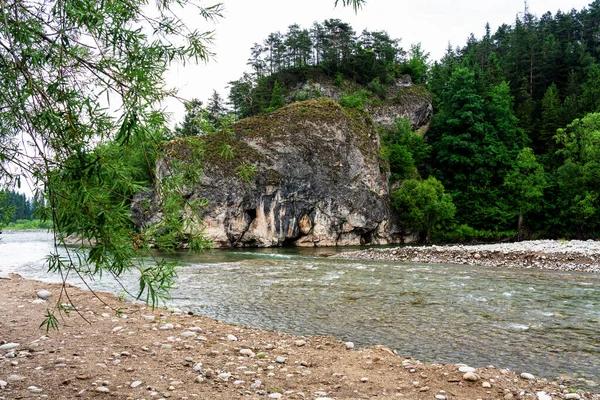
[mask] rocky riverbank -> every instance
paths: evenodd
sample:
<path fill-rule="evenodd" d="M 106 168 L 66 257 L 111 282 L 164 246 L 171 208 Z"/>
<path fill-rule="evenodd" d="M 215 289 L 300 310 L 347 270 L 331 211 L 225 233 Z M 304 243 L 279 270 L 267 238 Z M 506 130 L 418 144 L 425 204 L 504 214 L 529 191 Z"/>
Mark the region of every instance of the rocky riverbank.
<path fill-rule="evenodd" d="M 365 250 L 341 253 L 334 256 L 338 258 L 389 261 L 429 263 L 448 263 L 490 267 L 529 268 L 533 268 L 566 271 L 600 272 L 600 241 L 570 241 L 539 240 L 509 243 L 477 245 L 427 246 L 412 246 L 380 249 L 372 248 Z"/>
<path fill-rule="evenodd" d="M 152 309 L 143 305 L 123 301 L 112 295 L 100 292 L 96 298 L 91 292 L 67 286 L 68 299 L 59 285 L 27 280 L 11 273 L 10 279 L 0 279 L 0 400 L 17 399 L 71 399 L 75 398 L 158 399 L 309 399 L 314 400 L 396 398 L 423 400 L 478 399 L 600 399 L 599 395 L 571 389 L 568 383 L 559 384 L 536 378 L 525 371 L 514 372 L 493 367 L 473 368 L 459 364 L 442 365 L 421 363 L 391 349 L 379 346 L 357 349 L 352 344 L 321 336 L 301 337 L 226 324 L 178 310 Z M 64 306 L 59 331 L 44 332 L 39 326 L 48 308 L 58 302 L 74 305 L 81 315 L 70 306 Z"/>

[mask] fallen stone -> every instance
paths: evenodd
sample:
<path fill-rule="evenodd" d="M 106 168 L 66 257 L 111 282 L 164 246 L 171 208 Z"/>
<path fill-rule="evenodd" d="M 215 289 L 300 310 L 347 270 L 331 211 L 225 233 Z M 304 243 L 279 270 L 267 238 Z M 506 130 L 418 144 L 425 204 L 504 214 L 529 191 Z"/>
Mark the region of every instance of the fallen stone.
<path fill-rule="evenodd" d="M 52 294 L 50 291 L 46 290 L 41 290 L 36 293 L 37 297 L 38 297 L 43 300 L 47 300 Z"/>
<path fill-rule="evenodd" d="M 463 375 L 463 379 L 466 381 L 475 382 L 479 380 L 479 376 L 476 373 L 472 372 L 467 372 Z"/>
<path fill-rule="evenodd" d="M 33 393 L 41 393 L 43 390 L 35 386 L 30 386 L 26 389 Z"/>
<path fill-rule="evenodd" d="M 5 379 L 9 382 L 20 382 L 25 380 L 26 379 L 24 376 L 13 374 L 14 375 L 10 375 Z"/>
<path fill-rule="evenodd" d="M 241 349 L 239 352 L 241 355 L 249 357 L 254 357 L 255 355 L 255 354 L 252 350 L 248 349 Z"/>
<path fill-rule="evenodd" d="M 100 386 L 96 388 L 95 391 L 101 393 L 109 393 L 110 391 L 110 389 L 108 387 L 104 386 Z"/>
<path fill-rule="evenodd" d="M 231 373 L 220 373 L 218 376 L 218 378 L 224 381 L 226 381 L 231 377 Z"/>
<path fill-rule="evenodd" d="M 0 351 L 10 350 L 16 348 L 20 346 L 20 344 L 18 343 L 5 343 L 7 344 L 0 345 Z"/>
<path fill-rule="evenodd" d="M 346 342 L 344 343 L 347 349 L 354 349 L 354 343 L 352 342 Z"/>
<path fill-rule="evenodd" d="M 255 380 L 254 383 L 251 384 L 251 388 L 254 389 L 258 389 L 262 385 L 262 381 L 260 380 Z"/>
<path fill-rule="evenodd" d="M 568 393 L 567 395 L 566 393 L 564 398 L 567 400 L 581 400 L 581 396 L 579 394 L 575 393 Z"/>
<path fill-rule="evenodd" d="M 131 383 L 130 387 L 132 388 L 136 388 L 140 386 L 143 382 L 141 381 L 133 381 L 135 382 Z"/>
<path fill-rule="evenodd" d="M 537 397 L 538 400 L 552 400 L 552 397 L 545 392 L 541 391 L 536 393 Z"/>
<path fill-rule="evenodd" d="M 520 377 L 527 380 L 534 380 L 535 378 L 535 376 L 529 373 L 522 373 L 521 372 Z"/>

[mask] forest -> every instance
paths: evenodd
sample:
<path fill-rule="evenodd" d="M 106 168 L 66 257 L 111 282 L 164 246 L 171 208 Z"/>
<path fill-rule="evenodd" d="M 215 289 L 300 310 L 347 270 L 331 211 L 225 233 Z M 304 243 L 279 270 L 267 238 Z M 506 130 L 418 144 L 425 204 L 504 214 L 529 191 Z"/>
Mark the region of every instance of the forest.
<path fill-rule="evenodd" d="M 407 73 L 416 85 L 424 85 L 431 95 L 434 111 L 433 122 L 423 138 L 401 119 L 395 127 L 381 132 L 384 145 L 382 152 L 391 168 L 391 183 L 400 182 L 400 188 L 392 196 L 392 203 L 406 229 L 418 230 L 422 239 L 456 241 L 537 238 L 596 238 L 600 231 L 600 29 L 600 0 L 583 9 L 534 16 L 525 8 L 512 24 L 503 24 L 493 33 L 487 24 L 483 38 L 470 37 L 463 47 L 449 47 L 441 60 L 431 63 L 427 52 L 418 43 L 406 51 L 384 31 L 356 33 L 349 24 L 336 19 L 313 24 L 309 29 L 292 24 L 286 33 L 275 32 L 251 47 L 248 65 L 253 71 L 230 83 L 229 102 L 237 119 L 272 111 L 290 102 L 322 96 L 318 91 L 294 91 L 290 100 L 293 86 L 325 75 L 344 91 L 340 104 L 361 109 L 368 104 L 385 100 L 386 88 Z M 228 117 L 222 98 L 215 92 L 205 108 L 199 101 L 190 102 L 186 119 L 178 128 L 178 135 L 188 136 L 198 120 L 218 122 Z M 439 204 L 427 212 L 413 212 L 416 204 Z"/>

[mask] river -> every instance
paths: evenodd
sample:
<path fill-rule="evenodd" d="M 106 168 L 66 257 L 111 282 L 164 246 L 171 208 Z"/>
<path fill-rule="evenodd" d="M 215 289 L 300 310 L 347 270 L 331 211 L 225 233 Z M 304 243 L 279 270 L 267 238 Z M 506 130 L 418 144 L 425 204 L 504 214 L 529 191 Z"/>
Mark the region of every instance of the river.
<path fill-rule="evenodd" d="M 465 363 L 475 367 L 492 365 L 549 378 L 567 376 L 579 380 L 580 385 L 591 386 L 600 381 L 600 274 L 473 267 L 469 266 L 335 260 L 322 257 L 333 249 L 287 249 L 211 250 L 199 255 L 180 253 L 177 286 L 169 305 L 227 322 L 302 335 L 326 335 L 353 342 L 358 346 L 380 344 L 394 348 L 402 355 L 409 355 L 426 362 Z M 51 236 L 41 232 L 19 232 L 0 235 L 0 270 L 18 273 L 27 278 L 57 282 L 61 277 L 46 272 L 43 259 L 51 249 Z M 92 283 L 92 288 L 120 293 L 122 289 L 111 279 L 104 278 Z M 135 287 L 135 276 L 124 278 L 125 286 Z"/>

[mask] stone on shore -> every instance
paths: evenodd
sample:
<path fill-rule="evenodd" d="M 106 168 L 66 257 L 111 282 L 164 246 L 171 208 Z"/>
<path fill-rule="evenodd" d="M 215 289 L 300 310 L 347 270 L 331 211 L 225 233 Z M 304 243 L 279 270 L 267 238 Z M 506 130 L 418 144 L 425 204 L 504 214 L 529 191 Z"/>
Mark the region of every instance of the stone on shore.
<path fill-rule="evenodd" d="M 37 297 L 38 297 L 43 300 L 47 300 L 52 294 L 50 291 L 46 290 L 41 290 L 36 293 Z"/>

